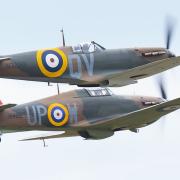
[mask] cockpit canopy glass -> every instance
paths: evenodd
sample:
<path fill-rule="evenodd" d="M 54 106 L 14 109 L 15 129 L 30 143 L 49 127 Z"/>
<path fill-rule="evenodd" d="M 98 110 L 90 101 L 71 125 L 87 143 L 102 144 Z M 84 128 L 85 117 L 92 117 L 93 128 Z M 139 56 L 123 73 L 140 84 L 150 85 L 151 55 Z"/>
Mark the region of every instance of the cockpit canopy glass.
<path fill-rule="evenodd" d="M 74 53 L 92 53 L 96 51 L 101 51 L 105 50 L 105 48 L 98 44 L 93 41 L 91 42 L 81 43 L 76 45 L 72 47 Z"/>

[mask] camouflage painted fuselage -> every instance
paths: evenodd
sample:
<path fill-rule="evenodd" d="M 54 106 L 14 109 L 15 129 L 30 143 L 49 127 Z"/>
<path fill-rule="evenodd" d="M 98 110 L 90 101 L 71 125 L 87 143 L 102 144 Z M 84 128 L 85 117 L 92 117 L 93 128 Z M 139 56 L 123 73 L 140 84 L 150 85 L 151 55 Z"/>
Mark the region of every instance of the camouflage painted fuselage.
<path fill-rule="evenodd" d="M 82 86 L 106 86 L 110 85 L 108 79 L 109 76 L 115 75 L 130 69 L 150 63 L 164 59 L 173 56 L 168 50 L 161 48 L 150 48 L 128 49 L 106 50 L 97 51 L 90 53 L 74 53 L 71 47 L 64 47 L 60 48 L 56 48 L 23 53 L 11 55 L 7 55 L 8 59 L 0 61 L 0 77 L 5 78 L 27 80 L 35 81 L 54 82 L 67 83 Z M 149 76 L 154 74 L 144 74 L 140 73 L 134 77 L 129 77 L 131 81 Z M 158 71 L 154 73 L 160 73 L 159 69 Z M 131 84 L 128 81 L 127 84 Z"/>
<path fill-rule="evenodd" d="M 51 97 L 37 101 L 17 106 L 7 109 L 0 113 L 0 129 L 5 130 L 14 130 L 18 131 L 25 130 L 49 130 L 53 131 L 70 130 L 82 131 L 84 130 L 93 128 L 94 125 L 104 121 L 108 120 L 117 115 L 119 116 L 124 115 L 131 112 L 163 102 L 163 100 L 159 98 L 147 97 L 133 96 L 120 96 L 116 95 L 98 96 L 90 96 L 87 90 L 83 89 L 84 90 L 78 90 L 72 91 L 56 96 Z M 137 124 L 132 122 L 126 127 L 122 126 L 115 129 L 111 129 L 113 132 L 118 130 L 138 128 L 149 124 L 153 122 L 158 119 L 154 119 L 147 122 L 143 121 L 143 124 Z"/>

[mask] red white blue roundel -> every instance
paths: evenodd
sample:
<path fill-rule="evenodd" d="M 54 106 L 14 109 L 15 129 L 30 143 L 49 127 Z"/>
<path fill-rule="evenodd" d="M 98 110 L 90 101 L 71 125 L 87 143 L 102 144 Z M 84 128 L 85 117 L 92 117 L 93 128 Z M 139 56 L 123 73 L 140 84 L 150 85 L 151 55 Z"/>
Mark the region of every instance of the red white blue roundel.
<path fill-rule="evenodd" d="M 45 51 L 42 55 L 42 62 L 44 66 L 47 70 L 51 72 L 55 72 L 59 70 L 62 67 L 63 63 L 62 57 L 56 52 L 52 50 L 49 50 Z"/>
<path fill-rule="evenodd" d="M 64 110 L 60 107 L 54 107 L 51 111 L 51 115 L 52 119 L 56 122 L 60 122 L 64 120 L 65 114 Z"/>
<path fill-rule="evenodd" d="M 67 57 L 65 53 L 61 50 L 57 48 L 53 48 L 55 49 L 43 50 L 37 51 L 37 58 L 36 56 L 38 66 L 40 70 L 45 76 L 50 77 L 58 77 L 60 76 L 66 71 L 67 67 Z"/>
<path fill-rule="evenodd" d="M 61 126 L 67 123 L 68 122 L 69 114 L 68 110 L 67 110 L 66 106 L 62 105 L 64 104 L 57 103 L 53 103 L 55 104 L 51 104 L 48 108 L 48 119 L 51 124 L 55 126 Z"/>

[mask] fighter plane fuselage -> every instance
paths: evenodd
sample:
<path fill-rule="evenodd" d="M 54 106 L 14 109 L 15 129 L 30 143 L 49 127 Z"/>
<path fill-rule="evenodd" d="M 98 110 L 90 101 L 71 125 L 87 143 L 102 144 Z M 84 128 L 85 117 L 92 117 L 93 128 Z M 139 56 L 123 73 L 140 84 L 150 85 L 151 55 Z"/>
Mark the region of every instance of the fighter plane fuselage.
<path fill-rule="evenodd" d="M 85 89 L 81 90 L 77 90 L 44 99 L 37 101 L 13 107 L 0 112 L 0 130 L 15 130 L 19 131 L 24 130 L 49 130 L 53 131 L 70 130 L 75 130 L 80 131 L 91 128 L 96 124 L 104 122 L 116 116 L 122 116 L 129 113 L 151 106 L 152 106 L 160 103 L 164 101 L 160 98 L 147 97 L 135 96 L 120 96 L 111 94 L 107 89 L 95 90 L 88 90 Z M 149 124 L 158 119 L 153 119 L 149 120 L 145 124 L 144 117 L 141 123 L 133 123 L 133 118 L 129 126 L 114 127 L 113 131 L 124 129 L 129 129 L 138 128 Z"/>
<path fill-rule="evenodd" d="M 67 83 L 82 86 L 109 86 L 108 76 L 113 76 L 120 73 L 131 69 L 137 67 L 160 60 L 170 57 L 172 54 L 164 48 L 146 48 L 128 49 L 106 50 L 99 50 L 92 52 L 74 52 L 71 47 L 63 47 L 61 48 L 57 48 L 35 51 L 22 53 L 11 55 L 7 55 L 5 60 L 0 60 L 0 77 L 5 78 L 25 80 L 36 81 L 52 82 Z M 142 78 L 150 75 L 147 74 L 143 74 L 139 73 L 136 77 L 130 77 L 132 80 Z"/>

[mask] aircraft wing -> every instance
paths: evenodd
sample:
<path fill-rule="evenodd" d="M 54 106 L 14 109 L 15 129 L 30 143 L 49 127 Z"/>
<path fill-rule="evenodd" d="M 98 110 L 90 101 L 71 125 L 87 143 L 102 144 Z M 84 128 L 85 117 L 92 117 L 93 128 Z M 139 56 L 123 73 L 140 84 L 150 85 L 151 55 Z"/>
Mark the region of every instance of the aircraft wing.
<path fill-rule="evenodd" d="M 48 139 L 61 138 L 70 137 L 79 136 L 79 134 L 75 131 L 66 131 L 64 132 L 57 132 L 53 134 L 44 134 L 36 136 L 30 137 L 25 139 L 19 140 L 22 141 L 37 140 L 43 140 Z"/>
<path fill-rule="evenodd" d="M 176 57 L 164 59 L 150 63 L 137 67 L 117 73 L 114 74 L 106 77 L 109 80 L 110 86 L 122 86 L 138 82 L 136 80 L 147 77 L 151 75 L 165 71 L 169 69 L 177 66 L 180 65 L 180 56 L 178 57 Z"/>
<path fill-rule="evenodd" d="M 115 129 L 125 127 L 129 127 L 134 128 L 141 124 L 147 125 L 157 120 L 161 117 L 180 108 L 180 98 L 179 98 L 169 101 L 153 106 L 133 112 L 127 114 L 122 116 L 120 115 L 110 119 L 103 122 L 104 121 L 94 123 L 94 128 L 103 128 L 108 129 L 106 128 Z"/>

